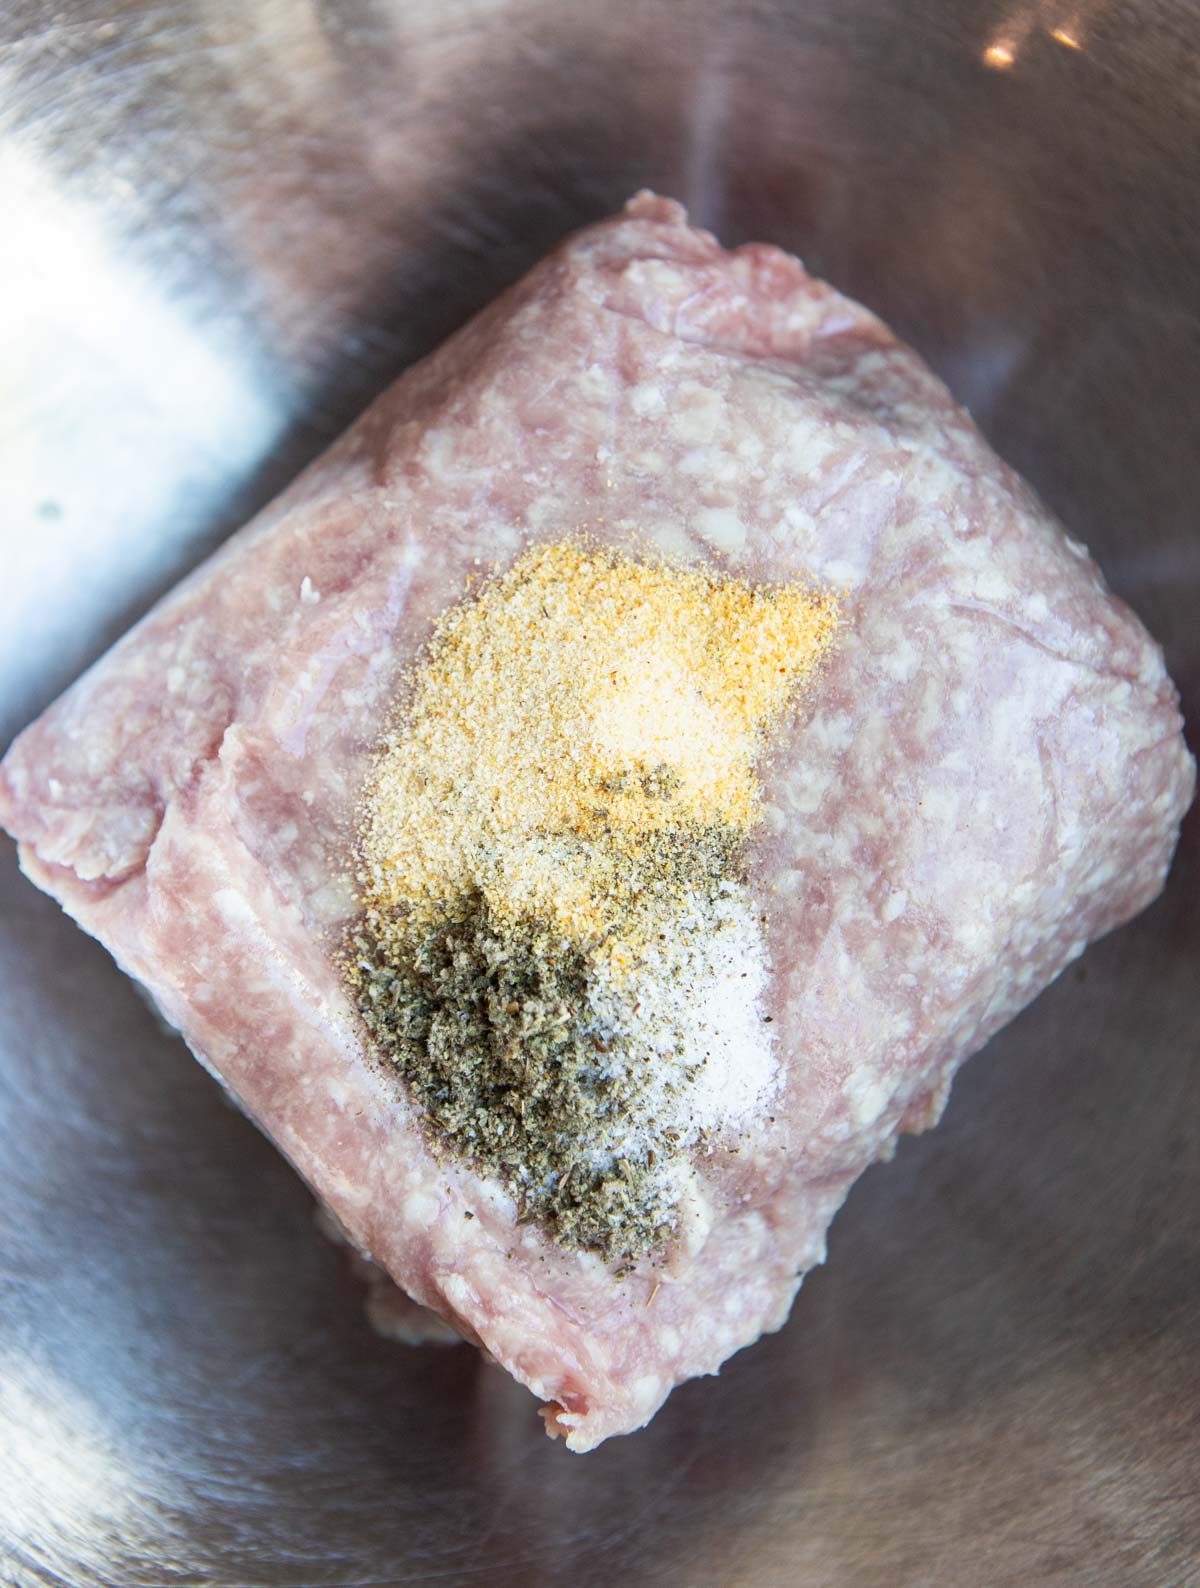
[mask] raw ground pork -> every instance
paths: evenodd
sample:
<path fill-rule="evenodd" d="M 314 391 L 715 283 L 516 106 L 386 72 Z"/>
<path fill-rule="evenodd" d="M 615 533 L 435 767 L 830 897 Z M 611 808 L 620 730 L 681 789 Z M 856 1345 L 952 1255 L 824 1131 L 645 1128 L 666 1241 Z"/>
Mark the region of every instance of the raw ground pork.
<path fill-rule="evenodd" d="M 1173 690 L 1154 642 L 1024 485 L 995 458 L 936 378 L 875 319 L 768 246 L 725 252 L 671 203 L 643 194 L 619 217 L 578 236 L 380 399 L 322 461 L 176 591 L 17 741 L 0 772 L 0 818 L 20 841 L 24 870 L 107 946 L 326 1201 L 346 1230 L 407 1292 L 490 1353 L 544 1402 L 548 1427 L 579 1451 L 645 1423 L 671 1389 L 783 1323 L 803 1272 L 823 1259 L 826 1228 L 853 1181 L 897 1136 L 937 1120 L 955 1067 L 1100 935 L 1143 908 L 1159 891 L 1194 783 Z M 565 1252 L 525 1225 L 496 1185 L 431 1158 L 413 1111 L 369 1058 L 330 952 L 352 905 L 346 870 L 349 815 L 397 676 L 472 574 L 581 529 L 613 542 L 652 542 L 756 579 L 807 576 L 847 592 L 838 651 L 772 759 L 754 873 L 770 922 L 773 1014 L 788 1077 L 772 1123 L 744 1150 L 699 1161 L 706 1216 L 660 1267 L 615 1279 L 594 1256 Z"/>

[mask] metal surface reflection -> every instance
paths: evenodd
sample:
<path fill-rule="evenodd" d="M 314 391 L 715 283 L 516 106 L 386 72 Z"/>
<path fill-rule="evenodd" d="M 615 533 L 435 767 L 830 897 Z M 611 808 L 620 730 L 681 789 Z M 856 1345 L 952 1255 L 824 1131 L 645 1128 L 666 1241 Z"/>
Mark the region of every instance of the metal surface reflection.
<path fill-rule="evenodd" d="M 1030 11 L 1019 42 L 1004 8 L 626 0 L 606 7 L 510 0 L 95 4 L 12 0 L 0 24 L 0 675 L 0 734 L 17 729 L 163 589 L 319 450 L 371 395 L 568 231 L 647 182 L 683 198 L 727 239 L 773 238 L 890 318 L 944 372 L 1005 454 L 1034 480 L 1162 638 L 1191 714 L 1199 707 L 1200 281 L 1199 103 L 1182 44 L 1194 23 L 1183 2 Z M 309 1196 L 91 944 L 20 878 L 6 847 L 0 884 L 0 1583 L 348 1585 L 352 1583 L 723 1585 L 1068 1582 L 1158 1586 L 1187 1579 L 1200 1541 L 1193 1350 L 1200 1319 L 1200 1008 L 1195 990 L 1197 818 L 1191 818 L 1169 894 L 1146 918 L 1094 950 L 961 1077 L 946 1123 L 857 1188 L 786 1330 L 674 1398 L 648 1431 L 578 1459 L 543 1440 L 529 1398 L 465 1350 L 400 1352 L 369 1333 L 346 1260 L 314 1233 Z"/>

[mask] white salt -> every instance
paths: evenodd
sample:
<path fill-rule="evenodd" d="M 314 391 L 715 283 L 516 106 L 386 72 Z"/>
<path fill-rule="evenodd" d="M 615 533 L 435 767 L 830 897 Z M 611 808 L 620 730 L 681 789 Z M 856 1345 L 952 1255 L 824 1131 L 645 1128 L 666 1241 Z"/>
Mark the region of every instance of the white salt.
<path fill-rule="evenodd" d="M 655 1151 L 662 1160 L 674 1156 L 662 1138 L 665 1130 L 677 1131 L 679 1148 L 695 1148 L 712 1136 L 731 1136 L 764 1108 L 779 1084 L 779 1069 L 766 1002 L 769 967 L 764 937 L 744 888 L 729 886 L 716 902 L 696 906 L 681 917 L 666 939 L 644 953 L 633 973 L 598 983 L 591 998 L 599 1025 L 611 1034 L 612 1047 L 622 1055 L 622 1071 L 635 1081 L 624 1118 L 605 1141 L 589 1144 L 596 1162 Z"/>

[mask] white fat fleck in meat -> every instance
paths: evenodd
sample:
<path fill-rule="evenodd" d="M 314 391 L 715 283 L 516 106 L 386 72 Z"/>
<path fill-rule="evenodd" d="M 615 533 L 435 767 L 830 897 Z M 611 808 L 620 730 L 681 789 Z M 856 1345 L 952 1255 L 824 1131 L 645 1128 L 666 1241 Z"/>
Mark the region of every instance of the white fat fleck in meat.
<path fill-rule="evenodd" d="M 874 1123 L 884 1111 L 890 1099 L 890 1089 L 884 1081 L 865 1072 L 859 1072 L 851 1075 L 845 1087 L 844 1095 L 859 1125 L 869 1125 Z"/>
<path fill-rule="evenodd" d="M 881 913 L 884 921 L 889 923 L 898 919 L 906 912 L 908 897 L 906 891 L 902 889 L 897 889 L 890 892 L 885 902 Z"/>
<path fill-rule="evenodd" d="M 420 1191 L 410 1193 L 405 1202 L 405 1214 L 417 1228 L 431 1225 L 437 1217 L 439 1206 L 437 1199 Z"/>
<path fill-rule="evenodd" d="M 249 902 L 241 892 L 231 887 L 218 889 L 213 896 L 213 902 L 222 919 L 232 926 L 246 923 L 254 920 L 254 912 Z"/>
<path fill-rule="evenodd" d="M 746 541 L 746 526 L 735 510 L 725 508 L 709 508 L 700 510 L 695 520 L 699 535 L 719 553 L 733 554 L 742 550 Z"/>
<path fill-rule="evenodd" d="M 629 400 L 632 412 L 639 417 L 653 416 L 661 413 L 665 409 L 666 403 L 661 387 L 647 382 L 632 389 Z"/>
<path fill-rule="evenodd" d="M 715 438 L 721 421 L 722 406 L 720 394 L 709 387 L 693 381 L 685 381 L 682 385 L 668 421 L 668 428 L 674 440 L 688 447 L 712 442 Z"/>

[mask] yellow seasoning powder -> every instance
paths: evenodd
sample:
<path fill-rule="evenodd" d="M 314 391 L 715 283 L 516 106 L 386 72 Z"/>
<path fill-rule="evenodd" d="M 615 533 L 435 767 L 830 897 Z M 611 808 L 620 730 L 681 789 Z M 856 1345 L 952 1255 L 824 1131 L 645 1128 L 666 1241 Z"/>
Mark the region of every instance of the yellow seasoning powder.
<path fill-rule="evenodd" d="M 674 566 L 574 539 L 534 548 L 441 618 L 378 754 L 362 801 L 358 882 L 363 912 L 347 963 L 367 1031 L 423 1108 L 434 1141 L 500 1178 L 527 1216 L 560 1241 L 625 1267 L 663 1248 L 678 1225 L 691 1153 L 764 1098 L 776 1069 L 764 1012 L 765 953 L 739 858 L 762 807 L 757 767 L 772 728 L 829 651 L 838 619 L 837 599 L 801 584 L 765 588 L 697 566 Z"/>

